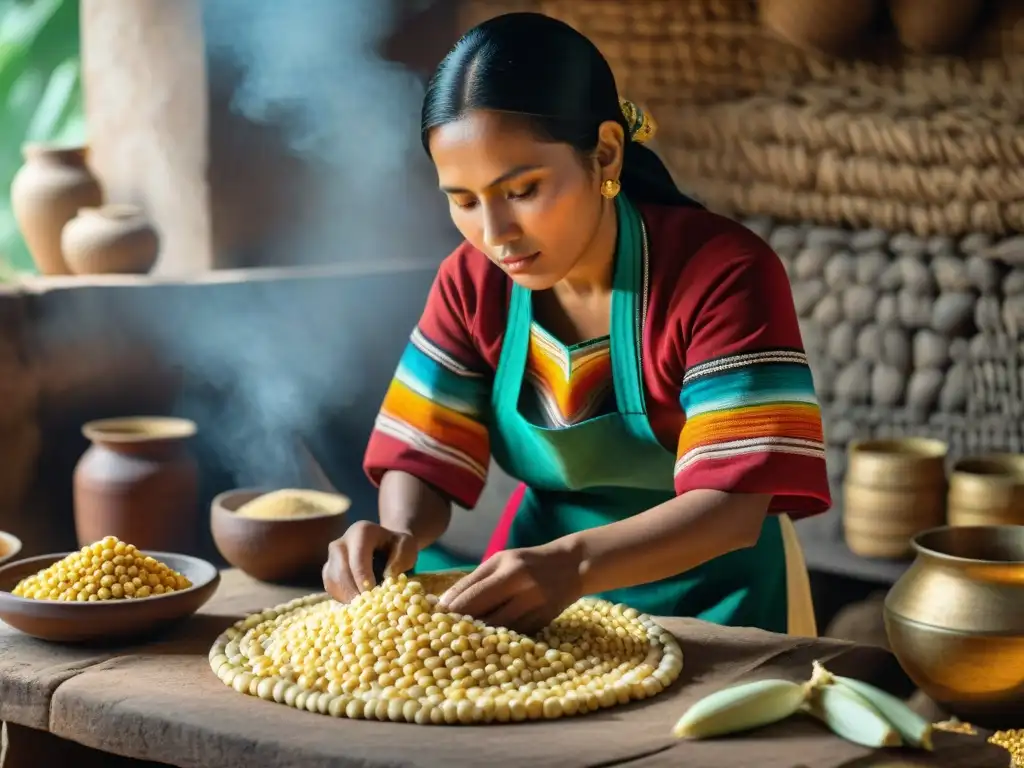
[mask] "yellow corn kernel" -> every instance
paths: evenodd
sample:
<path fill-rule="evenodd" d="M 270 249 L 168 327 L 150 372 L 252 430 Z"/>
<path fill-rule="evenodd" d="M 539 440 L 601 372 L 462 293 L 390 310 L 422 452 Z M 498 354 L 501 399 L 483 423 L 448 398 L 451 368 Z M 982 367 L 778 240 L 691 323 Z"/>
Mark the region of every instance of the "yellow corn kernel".
<path fill-rule="evenodd" d="M 113 536 L 108 536 L 100 541 L 85 547 L 33 575 L 21 580 L 12 591 L 14 595 L 31 599 L 77 602 L 98 602 L 131 598 L 137 599 L 188 588 L 192 584 L 186 577 Z M 147 577 L 145 584 L 138 575 L 140 567 L 146 571 Z"/>
<path fill-rule="evenodd" d="M 421 724 L 454 724 L 512 722 L 573 716 L 656 695 L 676 680 L 682 668 L 682 655 L 677 640 L 648 617 L 624 606 L 586 597 L 574 603 L 534 639 L 436 609 L 442 590 L 430 576 L 408 577 L 403 574 L 385 581 L 345 606 L 317 593 L 242 619 L 218 638 L 210 652 L 210 666 L 225 684 L 250 695 L 338 717 L 381 719 Z M 235 685 L 240 678 L 252 682 Z"/>

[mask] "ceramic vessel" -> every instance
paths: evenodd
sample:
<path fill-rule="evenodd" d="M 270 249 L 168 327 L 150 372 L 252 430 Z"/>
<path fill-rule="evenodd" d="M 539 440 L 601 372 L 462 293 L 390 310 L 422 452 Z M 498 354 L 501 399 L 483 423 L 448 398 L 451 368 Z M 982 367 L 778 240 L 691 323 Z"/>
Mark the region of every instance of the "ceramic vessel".
<path fill-rule="evenodd" d="M 920 54 L 936 54 L 951 53 L 962 45 L 972 33 L 984 7 L 984 0 L 889 0 L 890 14 L 901 43 L 907 49 Z"/>
<path fill-rule="evenodd" d="M 864 557 L 896 559 L 909 556 L 913 553 L 911 539 L 922 531 L 945 523 L 946 482 L 945 463 L 947 447 L 943 442 L 929 439 L 908 438 L 899 440 L 878 440 L 854 442 L 849 447 L 848 467 L 844 482 L 843 523 L 846 543 L 853 552 Z"/>
<path fill-rule="evenodd" d="M 886 595 L 884 611 L 888 642 L 904 670 L 919 688 L 952 715 L 988 728 L 1020 727 L 1020 714 L 1024 709 L 1024 612 L 1019 609 L 1024 603 L 1024 526 L 943 527 L 920 533 L 914 540 L 916 560 Z"/>
<path fill-rule="evenodd" d="M 949 525 L 1024 525 L 1024 456 L 1017 454 L 992 454 L 984 456 L 965 458 L 955 464 L 950 477 L 947 510 L 947 521 Z"/>
<path fill-rule="evenodd" d="M 22 541 L 17 537 L 4 531 L 0 531 L 0 564 L 10 561 L 18 555 L 22 548 Z"/>
<path fill-rule="evenodd" d="M 83 427 L 83 433 L 92 443 L 75 468 L 73 485 L 75 526 L 80 547 L 111 535 L 144 550 L 187 552 L 194 547 L 198 525 L 198 466 L 187 449 L 187 440 L 196 433 L 196 424 L 184 419 L 157 417 L 134 417 L 90 422 Z"/>
<path fill-rule="evenodd" d="M 268 491 L 261 489 L 238 489 L 219 494 L 211 503 L 211 530 L 216 547 L 227 562 L 255 579 L 271 583 L 317 585 L 321 584 L 321 571 L 327 559 L 327 549 L 330 542 L 340 537 L 348 526 L 348 517 L 346 513 L 291 519 L 255 519 L 236 516 L 235 512 L 245 504 Z"/>
<path fill-rule="evenodd" d="M 70 273 L 62 254 L 61 238 L 64 226 L 82 207 L 99 206 L 102 202 L 101 187 L 86 165 L 86 151 L 84 147 L 60 147 L 32 142 L 23 147 L 24 163 L 14 177 L 11 188 L 11 201 L 13 212 L 26 244 L 40 273 L 44 275 L 66 275 Z"/>
<path fill-rule="evenodd" d="M 75 274 L 144 274 L 149 272 L 156 263 L 159 252 L 159 236 L 140 208 L 130 205 L 106 205 L 101 207 L 82 208 L 75 217 L 64 226 L 62 234 L 62 247 L 67 268 Z"/>
<path fill-rule="evenodd" d="M 174 625 L 195 613 L 213 596 L 220 582 L 220 573 L 212 564 L 198 558 L 165 552 L 145 551 L 155 558 L 188 578 L 192 584 L 191 588 L 142 599 L 75 602 L 28 599 L 9 594 L 20 580 L 50 566 L 70 553 L 49 554 L 12 562 L 0 567 L 0 621 L 28 635 L 51 642 L 74 643 L 123 643 L 147 638 Z"/>
<path fill-rule="evenodd" d="M 851 52 L 861 44 L 865 33 L 878 18 L 881 8 L 880 0 L 844 0 L 840 3 L 833 0 L 759 0 L 759 13 L 763 25 L 782 39 L 798 47 L 828 54 L 843 54 Z"/>

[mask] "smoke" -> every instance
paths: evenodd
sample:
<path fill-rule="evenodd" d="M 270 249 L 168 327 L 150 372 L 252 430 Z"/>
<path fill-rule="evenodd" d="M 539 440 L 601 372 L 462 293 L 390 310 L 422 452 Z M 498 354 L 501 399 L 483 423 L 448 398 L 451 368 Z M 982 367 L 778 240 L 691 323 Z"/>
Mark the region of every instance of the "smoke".
<path fill-rule="evenodd" d="M 418 77 L 397 63 L 385 61 L 378 52 L 400 18 L 398 0 L 205 0 L 202 8 L 210 67 L 227 66 L 242 76 L 231 105 L 236 112 L 251 121 L 276 127 L 293 154 L 307 161 L 316 172 L 317 183 L 305 191 L 303 220 L 281 247 L 289 253 L 282 263 L 370 259 L 374 255 L 441 259 L 442 254 L 422 255 L 422 244 L 450 237 L 450 223 L 419 140 L 419 121 L 424 85 Z M 404 2 L 401 11 L 416 10 L 417 3 Z"/>
<path fill-rule="evenodd" d="M 383 259 L 420 261 L 433 268 L 454 245 L 454 231 L 419 139 L 419 117 L 425 84 L 401 65 L 383 60 L 377 51 L 397 22 L 397 0 L 203 0 L 203 22 L 210 68 L 228 67 L 239 80 L 230 106 L 248 121 L 273 127 L 291 153 L 315 171 L 296 207 L 302 210 L 301 222 L 275 238 L 275 263 L 286 266 L 326 262 L 378 262 Z M 352 278 L 352 282 L 310 280 L 257 282 L 185 311 L 173 336 L 163 339 L 207 387 L 218 394 L 198 417 L 211 425 L 206 437 L 240 484 L 289 483 L 304 474 L 294 443 L 295 434 L 324 437 L 330 410 L 358 410 L 356 434 L 334 434 L 319 458 L 340 485 L 358 469 L 363 449 L 362 422 L 372 418 L 403 344 L 423 304 L 428 279 L 398 274 L 380 279 Z"/>

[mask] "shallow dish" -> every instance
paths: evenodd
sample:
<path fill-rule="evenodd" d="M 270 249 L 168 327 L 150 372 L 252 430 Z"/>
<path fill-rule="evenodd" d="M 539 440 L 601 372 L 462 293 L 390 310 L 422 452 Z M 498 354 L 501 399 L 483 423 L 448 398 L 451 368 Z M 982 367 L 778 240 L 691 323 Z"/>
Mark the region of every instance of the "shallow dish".
<path fill-rule="evenodd" d="M 49 554 L 12 562 L 0 567 L 0 620 L 23 633 L 44 640 L 59 642 L 106 642 L 139 637 L 164 629 L 192 615 L 210 599 L 220 582 L 220 574 L 215 566 L 199 558 L 163 552 L 148 551 L 143 553 L 158 560 L 191 580 L 192 587 L 169 594 L 137 599 L 79 603 L 31 599 L 16 596 L 10 593 L 20 580 L 48 567 L 72 553 Z"/>
<path fill-rule="evenodd" d="M 319 584 L 321 571 L 327 559 L 328 545 L 344 533 L 349 523 L 347 512 L 291 519 L 254 519 L 236 515 L 237 510 L 250 501 L 270 491 L 250 488 L 227 491 L 216 496 L 211 503 L 211 530 L 216 547 L 227 562 L 255 579 L 271 583 L 294 584 Z"/>
<path fill-rule="evenodd" d="M 8 562 L 18 555 L 22 548 L 22 541 L 12 534 L 0 530 L 0 565 Z"/>

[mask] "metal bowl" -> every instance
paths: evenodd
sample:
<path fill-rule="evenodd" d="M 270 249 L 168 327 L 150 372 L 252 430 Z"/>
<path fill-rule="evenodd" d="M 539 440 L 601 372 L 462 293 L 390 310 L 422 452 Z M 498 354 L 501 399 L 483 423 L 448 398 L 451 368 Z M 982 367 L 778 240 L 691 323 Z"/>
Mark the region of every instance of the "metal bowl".
<path fill-rule="evenodd" d="M 886 596 L 884 615 L 889 645 L 907 674 L 924 693 L 953 715 L 989 728 L 1019 727 L 1024 715 L 1024 526 L 944 526 L 923 532 L 912 540 L 917 558 Z"/>

